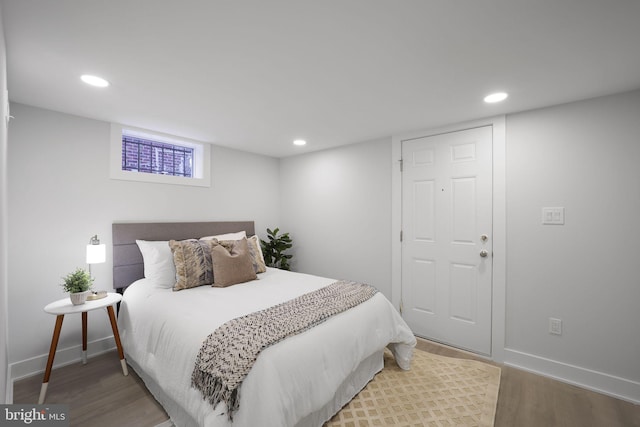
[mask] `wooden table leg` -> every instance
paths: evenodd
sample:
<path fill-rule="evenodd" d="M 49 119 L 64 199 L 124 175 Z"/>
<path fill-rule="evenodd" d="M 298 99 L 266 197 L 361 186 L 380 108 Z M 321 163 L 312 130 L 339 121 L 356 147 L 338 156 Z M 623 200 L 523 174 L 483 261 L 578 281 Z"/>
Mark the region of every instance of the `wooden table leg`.
<path fill-rule="evenodd" d="M 51 343 L 50 350 L 47 363 L 44 377 L 39 397 L 38 404 L 43 404 L 45 399 L 46 394 L 56 350 L 64 317 L 64 315 L 57 315 L 56 322 Z"/>
<path fill-rule="evenodd" d="M 121 364 L 124 376 L 128 376 L 128 370 L 118 330 L 115 314 L 112 306 L 108 306 L 107 309 L 112 329 L 116 343 Z"/>
<path fill-rule="evenodd" d="M 88 313 L 86 312 L 82 312 L 82 363 L 85 364 L 87 363 L 87 321 Z"/>

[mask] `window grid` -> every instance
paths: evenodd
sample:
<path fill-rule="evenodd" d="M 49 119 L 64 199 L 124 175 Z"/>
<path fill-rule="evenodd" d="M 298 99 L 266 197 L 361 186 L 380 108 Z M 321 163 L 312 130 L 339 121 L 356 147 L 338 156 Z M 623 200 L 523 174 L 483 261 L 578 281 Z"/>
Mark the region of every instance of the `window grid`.
<path fill-rule="evenodd" d="M 193 178 L 193 172 L 192 168 L 194 152 L 193 148 L 181 146 L 123 134 L 122 137 L 122 170 L 137 172 L 150 173 L 186 177 Z"/>

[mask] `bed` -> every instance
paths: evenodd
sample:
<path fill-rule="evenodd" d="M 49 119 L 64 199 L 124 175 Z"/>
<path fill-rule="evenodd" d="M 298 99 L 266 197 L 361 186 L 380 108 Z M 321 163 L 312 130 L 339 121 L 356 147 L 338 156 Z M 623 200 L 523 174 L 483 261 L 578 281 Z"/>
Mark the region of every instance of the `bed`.
<path fill-rule="evenodd" d="M 399 366 L 409 370 L 415 338 L 403 319 L 382 293 L 378 292 L 362 303 L 330 317 L 318 325 L 291 336 L 262 350 L 240 387 L 239 406 L 231 418 L 223 402 L 213 407 L 191 383 L 194 367 L 203 343 L 211 333 L 227 322 L 325 288 L 337 280 L 270 268 L 256 275 L 258 279 L 225 287 L 199 286 L 176 291 L 158 276 L 151 262 L 169 269 L 164 243 L 170 240 L 199 239 L 206 236 L 220 236 L 222 240 L 241 233 L 248 237 L 256 235 L 252 221 L 235 222 L 177 223 L 113 223 L 114 287 L 124 294 L 117 319 L 127 362 L 138 374 L 178 427 L 261 426 L 319 426 L 328 420 L 358 393 L 383 367 L 383 352 L 386 346 L 393 353 Z M 163 251 L 162 255 L 152 252 L 141 244 L 148 244 Z"/>

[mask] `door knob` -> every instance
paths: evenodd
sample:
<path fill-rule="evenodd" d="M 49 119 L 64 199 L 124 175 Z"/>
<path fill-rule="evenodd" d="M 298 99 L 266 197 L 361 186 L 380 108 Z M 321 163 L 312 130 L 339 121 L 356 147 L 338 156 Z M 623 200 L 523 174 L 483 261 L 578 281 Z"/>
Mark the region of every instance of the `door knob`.
<path fill-rule="evenodd" d="M 480 256 L 483 257 L 483 258 L 488 256 L 488 251 L 483 249 L 483 250 L 480 251 Z"/>

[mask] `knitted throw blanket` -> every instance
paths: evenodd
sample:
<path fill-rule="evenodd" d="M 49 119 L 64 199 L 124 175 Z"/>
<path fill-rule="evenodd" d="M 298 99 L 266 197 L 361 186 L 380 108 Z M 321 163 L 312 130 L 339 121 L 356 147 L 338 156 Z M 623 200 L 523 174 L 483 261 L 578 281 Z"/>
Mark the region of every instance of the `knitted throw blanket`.
<path fill-rule="evenodd" d="M 192 386 L 200 390 L 204 398 L 215 408 L 219 402 L 225 402 L 230 421 L 239 407 L 239 388 L 262 350 L 288 337 L 302 332 L 324 321 L 330 317 L 355 306 L 371 298 L 378 291 L 369 285 L 347 281 L 338 281 L 328 286 L 272 307 L 228 321 L 207 337 L 198 354 L 192 376 Z"/>

